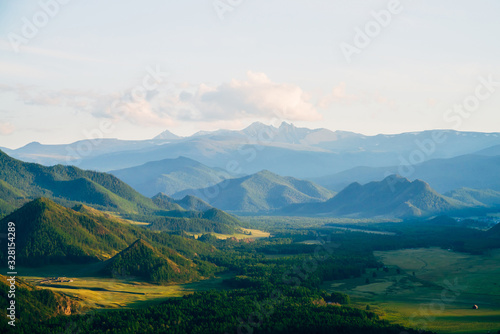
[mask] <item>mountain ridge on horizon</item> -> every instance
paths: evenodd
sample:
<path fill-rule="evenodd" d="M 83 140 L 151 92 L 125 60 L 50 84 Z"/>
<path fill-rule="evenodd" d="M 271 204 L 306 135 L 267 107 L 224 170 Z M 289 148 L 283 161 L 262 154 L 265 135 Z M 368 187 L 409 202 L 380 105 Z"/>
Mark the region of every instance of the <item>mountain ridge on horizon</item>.
<path fill-rule="evenodd" d="M 66 164 L 75 165 L 81 168 L 107 172 L 129 168 L 164 159 L 175 159 L 181 156 L 194 160 L 210 168 L 217 168 L 225 170 L 232 176 L 253 174 L 266 169 L 276 174 L 308 179 L 330 175 L 361 166 L 378 168 L 403 164 L 401 160 L 414 161 L 416 155 L 420 161 L 451 158 L 466 154 L 476 154 L 495 155 L 499 153 L 500 141 L 500 133 L 463 132 L 452 130 L 430 130 L 392 135 L 366 136 L 350 132 L 340 131 L 333 132 L 324 128 L 314 129 L 303 128 L 284 122 L 278 127 L 256 122 L 241 130 L 228 130 L 204 133 L 193 136 L 174 139 L 152 139 L 140 141 L 123 141 L 115 139 L 102 139 L 65 145 L 52 145 L 34 144 L 9 152 L 11 156 L 24 161 L 35 162 L 45 165 Z M 164 131 L 166 138 L 173 138 L 173 133 Z M 438 142 L 434 141 L 436 137 L 442 138 Z M 91 148 L 82 151 L 82 146 Z"/>
<path fill-rule="evenodd" d="M 500 136 L 500 132 L 470 131 L 463 131 L 451 129 L 429 129 L 414 131 L 407 131 L 391 133 L 387 133 L 365 134 L 361 132 L 340 129 L 334 130 L 325 127 L 313 128 L 296 126 L 293 122 L 282 121 L 282 123 L 278 126 L 271 124 L 268 125 L 260 121 L 256 121 L 241 129 L 230 129 L 222 128 L 214 130 L 200 130 L 188 135 L 178 135 L 173 132 L 172 129 L 166 129 L 157 135 L 151 138 L 137 139 L 122 139 L 115 137 L 106 137 L 79 139 L 73 142 L 68 142 L 53 144 L 43 144 L 36 140 L 16 148 L 0 147 L 2 149 L 13 151 L 35 145 L 49 146 L 68 145 L 78 143 L 84 141 L 112 141 L 135 142 L 140 142 L 158 140 L 180 140 L 195 137 L 224 133 L 228 133 L 249 132 L 246 130 L 257 129 L 271 129 L 278 130 L 281 128 L 285 128 L 304 129 L 312 131 L 327 131 L 333 133 L 353 134 L 365 137 L 388 136 L 395 136 L 409 134 L 416 134 L 435 131 L 464 133 L 471 134 L 483 134 L 496 135 Z"/>

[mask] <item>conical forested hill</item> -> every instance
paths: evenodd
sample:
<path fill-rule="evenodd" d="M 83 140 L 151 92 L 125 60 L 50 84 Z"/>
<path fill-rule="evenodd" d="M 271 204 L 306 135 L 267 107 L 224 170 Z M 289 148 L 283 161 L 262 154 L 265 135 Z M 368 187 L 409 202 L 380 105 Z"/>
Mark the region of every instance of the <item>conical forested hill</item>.
<path fill-rule="evenodd" d="M 0 226 L 6 230 L 8 222 L 14 222 L 16 230 L 16 261 L 18 265 L 37 266 L 52 264 L 70 264 L 95 262 L 107 260 L 126 249 L 138 239 L 142 239 L 140 243 L 141 247 L 146 244 L 153 249 L 155 268 L 158 267 L 156 276 L 146 276 L 146 278 L 159 282 L 165 282 L 169 279 L 175 279 L 179 281 L 185 281 L 207 276 L 216 271 L 217 267 L 207 262 L 199 260 L 199 256 L 216 251 L 214 247 L 205 243 L 175 235 L 153 232 L 141 227 L 136 226 L 93 209 L 79 206 L 75 207 L 79 212 L 62 206 L 46 198 L 41 198 L 28 203 L 0 221 Z M 164 269 L 177 275 L 163 275 Z M 159 263 L 168 265 L 163 269 L 159 269 Z M 2 252 L 2 260 L 6 259 L 5 248 Z"/>

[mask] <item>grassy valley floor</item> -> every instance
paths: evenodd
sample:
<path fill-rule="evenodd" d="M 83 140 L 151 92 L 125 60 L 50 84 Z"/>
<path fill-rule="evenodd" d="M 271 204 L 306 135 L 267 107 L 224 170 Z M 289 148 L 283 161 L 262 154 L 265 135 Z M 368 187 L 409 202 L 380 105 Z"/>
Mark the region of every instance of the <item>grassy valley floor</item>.
<path fill-rule="evenodd" d="M 84 266 L 80 265 L 50 266 L 39 268 L 19 268 L 18 272 L 23 279 L 41 288 L 46 288 L 72 296 L 76 297 L 85 308 L 107 309 L 112 308 L 133 308 L 150 306 L 154 303 L 159 303 L 171 297 L 180 297 L 198 291 L 204 291 L 214 289 L 218 290 L 228 288 L 222 281 L 235 276 L 231 273 L 223 273 L 214 278 L 191 283 L 164 285 L 159 285 L 142 282 L 130 277 L 115 278 L 101 277 L 95 274 L 102 264 L 98 263 Z M 60 278 L 55 280 L 50 278 Z"/>
<path fill-rule="evenodd" d="M 360 278 L 327 282 L 322 287 L 328 291 L 340 291 L 350 295 L 355 306 L 362 307 L 369 305 L 370 309 L 389 321 L 416 328 L 431 330 L 444 334 L 451 333 L 497 333 L 500 329 L 500 250 L 481 255 L 469 255 L 436 248 L 375 252 L 376 257 L 388 268 L 369 271 Z M 479 309 L 474 310 L 472 305 L 478 305 Z"/>

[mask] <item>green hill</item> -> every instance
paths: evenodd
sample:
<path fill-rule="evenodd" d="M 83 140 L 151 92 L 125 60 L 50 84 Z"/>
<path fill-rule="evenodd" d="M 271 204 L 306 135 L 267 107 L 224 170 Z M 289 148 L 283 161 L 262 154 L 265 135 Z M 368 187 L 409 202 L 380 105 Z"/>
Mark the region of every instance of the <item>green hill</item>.
<path fill-rule="evenodd" d="M 43 321 L 51 317 L 59 315 L 69 315 L 78 312 L 79 306 L 77 302 L 65 295 L 46 289 L 39 289 L 21 279 L 16 277 L 15 283 L 16 287 L 15 299 L 16 315 L 16 325 Z M 9 307 L 10 300 L 8 294 L 10 283 L 6 276 L 0 275 L 0 317 L 3 319 L 0 323 L 0 330 L 4 333 L 8 333 L 8 328 L 11 326 L 6 323 L 11 320 L 7 316 L 7 307 Z"/>
<path fill-rule="evenodd" d="M 192 265 L 194 265 L 192 261 L 175 252 L 170 251 L 163 254 L 148 243 L 142 239 L 138 239 L 124 250 L 107 261 L 104 272 L 114 277 L 132 276 L 141 278 L 147 281 L 158 283 L 164 283 L 173 281 L 199 279 L 200 275 L 196 271 L 190 270 Z"/>
<path fill-rule="evenodd" d="M 283 177 L 265 170 L 258 173 L 240 178 L 227 180 L 222 183 L 209 188 L 194 190 L 188 190 L 175 194 L 174 197 L 178 198 L 188 195 L 197 195 L 217 192 L 215 195 L 208 198 L 200 197 L 213 206 L 224 210 L 242 212 L 263 212 L 272 210 L 286 206 L 295 203 L 320 202 L 324 201 L 332 197 L 334 193 L 311 182 L 289 177 Z"/>
<path fill-rule="evenodd" d="M 181 210 L 196 211 L 205 211 L 214 208 L 204 201 L 194 196 L 188 195 L 178 201 L 169 196 L 163 193 L 159 193 L 152 198 L 153 202 L 160 208 L 166 210 L 176 210 L 183 211 Z"/>
<path fill-rule="evenodd" d="M 236 228 L 242 224 L 234 217 L 221 210 L 215 208 L 195 196 L 187 195 L 182 200 L 175 200 L 162 192 L 152 198 L 154 203 L 162 209 L 172 210 L 153 217 L 138 217 L 141 220 L 150 222 L 149 228 L 158 231 L 182 231 L 198 233 L 217 232 L 215 233 L 231 234 L 235 233 Z"/>
<path fill-rule="evenodd" d="M 0 221 L 0 225 L 6 230 L 7 222 L 14 222 L 16 227 L 16 261 L 18 265 L 37 266 L 52 264 L 68 264 L 93 262 L 107 260 L 128 247 L 137 239 L 141 239 L 153 246 L 157 253 L 165 256 L 181 270 L 176 276 L 168 276 L 181 281 L 191 280 L 207 275 L 206 270 L 216 270 L 214 266 L 198 259 L 198 256 L 214 252 L 213 247 L 204 243 L 179 236 L 153 232 L 143 228 L 129 224 L 122 220 L 81 205 L 76 207 L 80 212 L 61 206 L 46 198 L 41 198 L 28 203 Z M 158 274 L 155 278 L 156 281 L 164 281 L 166 276 Z M 2 250 L 2 261 L 6 258 L 5 250 Z"/>
<path fill-rule="evenodd" d="M 163 193 L 158 193 L 158 194 L 153 197 L 152 196 L 153 203 L 155 203 L 160 209 L 167 210 L 176 210 L 180 211 L 184 210 L 184 208 L 178 204 L 177 204 L 175 200 L 169 196 Z"/>
<path fill-rule="evenodd" d="M 60 165 L 48 167 L 33 163 L 26 163 L 12 158 L 0 150 L 0 216 L 10 212 L 24 203 L 38 197 L 47 197 L 65 205 L 84 203 L 97 208 L 120 212 L 134 213 L 148 211 L 158 210 L 157 206 L 148 198 L 140 194 L 119 179 L 109 174 L 82 170 L 72 166 L 64 166 Z"/>
<path fill-rule="evenodd" d="M 183 157 L 173 159 L 167 159 L 159 161 L 152 161 L 139 166 L 113 171 L 109 172 L 116 176 L 131 186 L 142 194 L 149 197 L 161 192 L 170 195 L 188 189 L 194 189 L 203 188 L 223 181 L 230 176 L 220 170 L 208 167 L 194 160 Z"/>
<path fill-rule="evenodd" d="M 194 196 L 188 195 L 185 196 L 185 197 L 179 200 L 176 200 L 175 203 L 176 203 L 186 210 L 197 211 L 206 211 L 213 208 L 211 205 L 204 201 Z"/>
<path fill-rule="evenodd" d="M 151 224 L 147 227 L 156 231 L 182 231 L 198 233 L 205 233 L 212 232 L 226 234 L 231 234 L 235 233 L 237 228 L 242 224 L 234 217 L 221 210 L 214 208 L 208 210 L 203 212 L 199 211 L 187 211 L 169 212 L 167 216 L 150 218 Z"/>

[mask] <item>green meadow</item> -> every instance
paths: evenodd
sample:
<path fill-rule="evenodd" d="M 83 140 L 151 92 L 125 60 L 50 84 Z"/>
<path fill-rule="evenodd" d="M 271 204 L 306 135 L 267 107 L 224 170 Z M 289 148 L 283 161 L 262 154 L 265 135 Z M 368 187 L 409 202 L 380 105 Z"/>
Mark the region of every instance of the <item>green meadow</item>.
<path fill-rule="evenodd" d="M 469 255 L 436 248 L 426 248 L 375 252 L 375 256 L 387 267 L 386 272 L 382 269 L 368 271 L 360 278 L 327 282 L 322 287 L 329 291 L 338 291 L 348 293 L 351 297 L 354 305 L 361 308 L 368 308 L 387 320 L 415 328 L 431 330 L 441 333 L 466 333 L 470 334 L 491 332 L 496 334 L 500 329 L 500 251 L 496 250 L 482 255 Z M 473 309 L 473 305 L 478 305 L 478 310 Z"/>
<path fill-rule="evenodd" d="M 81 265 L 48 266 L 41 268 L 20 268 L 19 272 L 25 280 L 42 288 L 46 288 L 72 296 L 81 302 L 83 307 L 100 309 L 146 307 L 154 303 L 159 303 L 171 297 L 180 297 L 198 291 L 227 289 L 222 280 L 233 277 L 232 273 L 223 273 L 214 278 L 190 283 L 165 285 L 152 284 L 136 280 L 131 277 L 118 278 L 101 277 L 97 273 L 102 263 L 81 266 Z M 55 277 L 63 277 L 67 280 L 72 280 L 72 282 L 55 282 L 46 280 Z"/>

